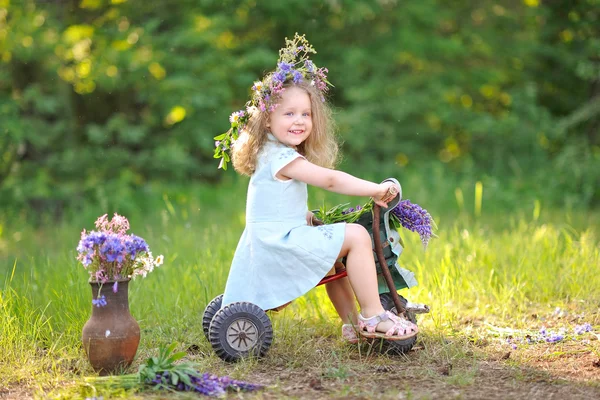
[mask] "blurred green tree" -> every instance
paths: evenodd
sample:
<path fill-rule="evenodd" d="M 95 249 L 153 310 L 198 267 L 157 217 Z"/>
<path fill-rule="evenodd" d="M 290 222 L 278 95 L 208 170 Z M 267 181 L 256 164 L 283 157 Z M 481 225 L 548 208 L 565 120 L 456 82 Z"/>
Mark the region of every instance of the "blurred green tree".
<path fill-rule="evenodd" d="M 48 204 L 59 208 L 78 199 L 95 197 L 99 189 L 109 193 L 153 181 L 219 180 L 219 173 L 212 157 L 213 137 L 228 128 L 227 116 L 244 105 L 252 82 L 274 67 L 278 48 L 295 32 L 305 33 L 318 51 L 316 62 L 329 68 L 340 134 L 344 142 L 345 158 L 365 169 L 390 171 L 405 167 L 440 164 L 451 171 L 519 177 L 555 194 L 571 192 L 582 205 L 600 202 L 599 87 L 600 67 L 599 0 L 555 1 L 439 1 L 401 2 L 394 0 L 345 1 L 289 0 L 285 2 L 192 0 L 144 2 L 125 0 L 20 1 L 0 0 L 0 173 L 0 204 Z"/>

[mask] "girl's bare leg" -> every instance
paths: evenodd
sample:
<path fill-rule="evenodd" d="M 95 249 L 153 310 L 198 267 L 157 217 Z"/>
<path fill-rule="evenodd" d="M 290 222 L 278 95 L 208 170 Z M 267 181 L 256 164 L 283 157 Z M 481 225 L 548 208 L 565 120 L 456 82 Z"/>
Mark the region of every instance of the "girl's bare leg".
<path fill-rule="evenodd" d="M 354 293 L 350 284 L 348 278 L 341 278 L 326 284 L 326 288 L 328 295 L 344 324 L 352 324 L 356 325 L 358 321 L 357 319 L 358 313 L 356 306 L 355 297 Z"/>
<path fill-rule="evenodd" d="M 347 224 L 345 237 L 339 257 L 346 257 L 346 269 L 348 274 L 349 282 L 352 288 L 360 306 L 362 316 L 366 318 L 381 314 L 385 311 L 380 302 L 378 291 L 378 287 L 375 262 L 373 256 L 371 237 L 367 231 L 363 226 L 356 224 Z M 393 326 L 393 322 L 389 320 L 378 323 L 377 330 L 385 332 Z"/>

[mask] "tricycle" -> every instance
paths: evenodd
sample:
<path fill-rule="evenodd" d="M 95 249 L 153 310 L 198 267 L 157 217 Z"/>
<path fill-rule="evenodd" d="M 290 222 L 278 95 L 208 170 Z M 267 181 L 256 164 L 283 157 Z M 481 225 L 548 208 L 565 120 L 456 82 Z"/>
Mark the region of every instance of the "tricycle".
<path fill-rule="evenodd" d="M 264 310 L 251 302 L 238 302 L 222 305 L 222 293 L 207 304 L 202 321 L 204 334 L 218 356 L 225 361 L 234 362 L 251 356 L 262 357 L 268 352 L 273 340 L 273 331 L 268 312 L 279 311 L 282 307 L 275 310 Z M 403 250 L 402 242 L 399 233 L 390 226 L 390 212 L 401 202 L 402 190 L 389 204 L 387 209 L 374 204 L 371 212 L 363 213 L 355 222 L 364 226 L 371 235 L 378 277 L 379 295 L 383 308 L 397 315 L 402 315 L 413 323 L 417 323 L 416 314 L 430 312 L 427 305 L 411 303 L 396 291 L 412 286 L 416 283 L 413 274 L 399 265 L 397 261 Z M 403 340 L 381 340 L 381 346 L 375 346 L 388 354 L 403 354 L 409 352 L 418 338 L 414 336 Z M 335 273 L 326 276 L 316 286 L 322 285 L 348 276 L 344 266 L 345 259 L 341 259 L 336 265 Z M 400 186 L 397 180 L 389 178 L 394 182 Z"/>

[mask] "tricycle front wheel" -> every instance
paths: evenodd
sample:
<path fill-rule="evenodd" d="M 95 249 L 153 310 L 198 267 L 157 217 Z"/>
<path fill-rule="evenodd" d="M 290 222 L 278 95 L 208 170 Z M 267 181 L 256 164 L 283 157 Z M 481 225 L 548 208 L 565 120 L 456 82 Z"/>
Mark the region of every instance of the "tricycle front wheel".
<path fill-rule="evenodd" d="M 273 332 L 271 321 L 263 309 L 249 302 L 236 302 L 224 306 L 213 316 L 209 329 L 209 341 L 218 356 L 225 361 L 232 362 L 252 356 L 261 357 L 265 355 L 272 344 Z"/>

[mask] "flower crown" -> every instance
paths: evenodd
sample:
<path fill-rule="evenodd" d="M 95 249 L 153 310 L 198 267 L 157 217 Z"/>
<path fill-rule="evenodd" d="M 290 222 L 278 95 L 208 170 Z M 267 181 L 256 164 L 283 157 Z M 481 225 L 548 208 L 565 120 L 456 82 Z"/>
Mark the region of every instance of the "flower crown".
<path fill-rule="evenodd" d="M 322 102 L 325 102 L 325 95 L 331 83 L 327 79 L 328 68 L 318 68 L 308 57 L 309 53 L 317 54 L 304 35 L 300 36 L 297 32 L 292 40 L 285 38 L 286 46 L 279 50 L 279 57 L 276 69 L 268 74 L 260 81 L 256 81 L 252 87 L 252 97 L 246 104 L 244 109 L 232 113 L 229 119 L 232 126 L 228 131 L 215 137 L 215 145 L 214 158 L 221 159 L 218 168 L 227 169 L 227 164 L 230 160 L 229 151 L 232 145 L 238 137 L 240 131 L 244 129 L 252 115 L 257 112 L 271 112 L 275 110 L 280 95 L 285 90 L 284 84 L 292 82 L 297 83 L 305 81 L 316 87 L 320 93 Z"/>

